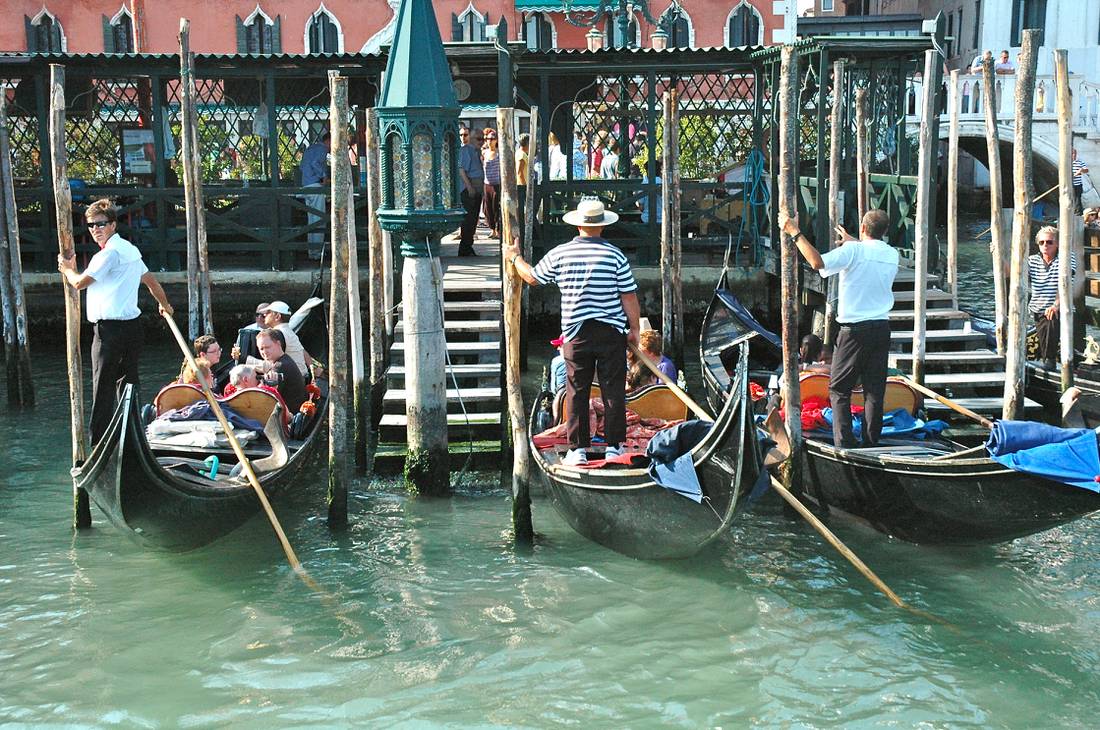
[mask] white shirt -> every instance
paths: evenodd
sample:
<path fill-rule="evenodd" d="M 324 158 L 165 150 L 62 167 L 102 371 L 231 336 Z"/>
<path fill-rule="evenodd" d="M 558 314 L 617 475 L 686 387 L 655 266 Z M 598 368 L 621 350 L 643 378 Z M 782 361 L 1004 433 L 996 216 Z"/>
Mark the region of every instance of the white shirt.
<path fill-rule="evenodd" d="M 87 287 L 86 306 L 88 320 L 93 323 L 103 320 L 131 320 L 140 316 L 137 300 L 141 278 L 148 270 L 142 260 L 140 250 L 116 233 L 109 238 L 103 249 L 94 255 L 84 273 L 95 280 Z"/>
<path fill-rule="evenodd" d="M 600 168 L 600 176 L 604 179 L 616 179 L 618 176 L 618 169 L 619 155 L 607 151 L 602 160 Z"/>
<path fill-rule="evenodd" d="M 898 269 L 899 255 L 897 250 L 881 240 L 868 239 L 857 242 L 852 241 L 821 255 L 825 266 L 817 272 L 824 278 L 839 273 L 837 321 L 844 325 L 873 320 L 886 320 L 894 304 L 893 283 Z"/>

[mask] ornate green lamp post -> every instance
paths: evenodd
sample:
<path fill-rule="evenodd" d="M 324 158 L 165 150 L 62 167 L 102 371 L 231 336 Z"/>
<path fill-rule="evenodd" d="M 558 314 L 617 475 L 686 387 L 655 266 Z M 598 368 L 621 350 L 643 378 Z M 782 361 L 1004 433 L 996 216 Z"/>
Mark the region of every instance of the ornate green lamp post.
<path fill-rule="evenodd" d="M 449 490 L 446 402 L 446 348 L 442 316 L 442 273 L 438 258 L 440 236 L 458 226 L 464 214 L 459 206 L 457 162 L 459 109 L 431 0 L 402 0 L 378 109 L 382 183 L 382 203 L 378 212 L 379 224 L 399 241 L 403 258 L 402 291 L 406 373 L 408 445 L 405 469 L 406 484 L 420 493 L 443 494 Z"/>

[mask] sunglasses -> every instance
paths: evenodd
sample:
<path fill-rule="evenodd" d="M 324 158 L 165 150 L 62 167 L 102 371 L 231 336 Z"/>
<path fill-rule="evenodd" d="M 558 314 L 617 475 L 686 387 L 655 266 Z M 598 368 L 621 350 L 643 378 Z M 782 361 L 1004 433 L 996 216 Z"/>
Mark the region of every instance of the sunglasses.
<path fill-rule="evenodd" d="M 92 229 L 103 228 L 109 225 L 111 225 L 111 221 L 91 221 L 87 223 L 87 228 Z"/>
<path fill-rule="evenodd" d="M 1052 245 L 1057 243 L 1057 241 L 1056 240 L 1048 239 L 1044 239 L 1037 242 L 1041 245 L 1046 244 Z"/>

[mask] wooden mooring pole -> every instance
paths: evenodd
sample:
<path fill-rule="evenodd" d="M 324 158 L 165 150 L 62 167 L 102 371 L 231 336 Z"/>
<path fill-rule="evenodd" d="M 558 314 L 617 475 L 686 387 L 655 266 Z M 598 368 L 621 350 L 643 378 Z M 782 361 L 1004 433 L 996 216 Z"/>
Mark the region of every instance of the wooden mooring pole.
<path fill-rule="evenodd" d="M 6 356 L 8 401 L 11 405 L 24 408 L 33 406 L 35 398 L 32 376 L 22 268 L 17 206 L 15 198 L 7 117 L 7 100 L 0 94 L 0 241 L 4 245 L 0 255 L 0 282 L 4 283 L 3 308 Z"/>
<path fill-rule="evenodd" d="M 59 251 L 64 259 L 74 258 L 72 200 L 67 168 L 66 133 L 65 68 L 58 64 L 50 64 L 49 127 L 50 154 Z M 70 419 L 73 467 L 80 465 L 88 458 L 84 422 L 82 368 L 80 345 L 80 328 L 81 308 L 79 291 L 74 287 L 68 286 L 62 278 L 62 286 L 65 298 L 66 343 L 70 406 Z M 91 527 L 91 516 L 87 491 L 74 486 L 74 528 Z"/>
<path fill-rule="evenodd" d="M 959 70 L 951 70 L 948 92 L 949 132 L 947 186 L 947 244 L 946 285 L 952 296 L 952 301 L 957 309 L 958 300 L 958 224 L 957 220 L 958 202 L 959 121 L 960 101 Z"/>
<path fill-rule="evenodd" d="M 929 50 L 925 52 L 924 79 L 918 153 L 918 180 L 916 194 L 914 259 L 914 321 L 912 347 L 912 378 L 923 385 L 926 347 L 926 297 L 928 260 L 931 234 L 930 207 L 933 193 L 932 180 L 935 173 L 935 162 L 936 142 L 931 138 L 936 110 L 936 80 L 937 65 L 940 61 L 937 51 Z"/>
<path fill-rule="evenodd" d="M 1027 261 L 1030 247 L 1033 194 L 1032 165 L 1032 124 L 1034 104 L 1034 93 L 1039 30 L 1026 28 L 1023 32 L 1022 52 L 1016 78 L 1014 160 L 1014 207 L 1008 311 L 1008 324 L 1004 394 L 1002 419 L 1018 419 L 1023 415 L 1027 336 L 1029 281 Z"/>
<path fill-rule="evenodd" d="M 869 211 L 870 190 L 869 178 L 870 160 L 870 146 L 868 120 L 869 105 L 868 98 L 868 91 L 866 87 L 859 87 L 855 93 L 856 162 L 857 188 L 857 204 L 858 216 L 861 226 L 864 215 Z"/>
<path fill-rule="evenodd" d="M 348 306 L 352 399 L 352 418 L 354 459 L 357 471 L 362 474 L 366 472 L 369 441 L 369 421 L 370 395 L 366 376 L 358 252 L 354 188 L 354 184 L 349 184 L 347 210 L 348 261 L 346 278 Z"/>
<path fill-rule="evenodd" d="M 994 290 L 996 352 L 1001 355 L 1005 355 L 1006 337 L 1007 299 L 1005 271 L 1005 264 L 1007 253 L 1002 216 L 1003 199 L 1002 184 L 1003 180 L 997 118 L 998 98 L 992 53 L 986 50 L 983 60 L 982 77 L 987 147 L 987 163 L 990 179 L 991 253 Z"/>
<path fill-rule="evenodd" d="M 536 211 L 536 181 L 532 165 L 535 150 L 539 147 L 538 143 L 540 126 L 539 107 L 535 104 L 530 108 L 529 123 L 529 135 L 527 173 L 527 183 L 525 187 L 523 200 L 519 202 L 524 209 L 522 239 L 522 249 L 525 260 L 532 261 L 534 254 L 533 249 L 534 227 Z M 529 344 L 526 338 L 529 331 L 528 318 L 530 309 L 529 302 L 530 292 L 526 286 L 521 286 L 521 352 L 522 368 L 526 372 Z M 548 171 L 548 166 L 543 168 Z"/>
<path fill-rule="evenodd" d="M 1056 102 L 1059 137 L 1059 242 L 1058 257 L 1059 267 L 1058 298 L 1060 306 L 1060 362 L 1061 384 L 1063 392 L 1074 384 L 1073 367 L 1074 298 L 1071 259 L 1076 249 L 1076 237 L 1082 233 L 1081 219 L 1075 214 L 1075 203 L 1072 182 L 1072 121 L 1073 111 L 1069 84 L 1068 53 L 1063 49 L 1057 49 L 1054 54 L 1057 97 Z M 1078 266 L 1084 265 L 1084 260 L 1079 260 Z"/>
<path fill-rule="evenodd" d="M 785 485 L 797 494 L 801 493 L 801 458 L 800 451 L 802 444 L 801 409 L 798 356 L 799 352 L 799 321 L 798 317 L 800 296 L 798 285 L 799 255 L 794 240 L 783 233 L 783 221 L 797 215 L 797 149 L 799 56 L 795 49 L 789 45 L 782 48 L 778 99 L 779 105 L 779 120 L 778 221 L 776 229 L 781 240 L 780 249 L 782 343 L 784 375 L 781 387 L 781 395 L 785 411 L 785 423 L 791 447 L 791 458 L 786 462 Z"/>
<path fill-rule="evenodd" d="M 370 274 L 368 288 L 368 297 L 370 366 L 369 371 L 370 385 L 369 406 L 371 430 L 377 430 L 382 416 L 382 402 L 385 390 L 386 351 L 387 343 L 385 278 L 388 274 L 386 268 L 389 264 L 383 250 L 386 242 L 376 213 L 381 205 L 381 182 L 377 111 L 371 107 L 366 114 L 366 139 L 367 193 L 369 210 L 368 247 L 368 263 Z"/>
<path fill-rule="evenodd" d="M 661 214 L 662 341 L 664 350 L 677 362 L 683 362 L 683 306 L 681 276 L 681 247 L 679 171 L 679 123 L 678 94 L 674 88 L 664 92 L 663 101 Z"/>
<path fill-rule="evenodd" d="M 833 62 L 833 104 L 830 114 L 830 149 L 828 190 L 829 218 L 827 250 L 834 248 L 837 237 L 835 230 L 837 226 L 843 225 L 840 207 L 841 163 L 843 144 L 843 130 L 845 69 L 845 62 L 839 60 Z M 836 310 L 838 294 L 838 276 L 828 277 L 825 311 L 824 343 L 831 347 L 834 343 L 836 335 Z M 818 240 L 817 245 L 826 246 L 825 242 Z"/>
<path fill-rule="evenodd" d="M 328 400 L 329 416 L 328 487 L 327 502 L 329 527 L 344 528 L 347 523 L 347 503 L 349 478 L 347 445 L 348 405 L 348 310 L 349 298 L 347 288 L 349 245 L 348 211 L 351 177 L 350 162 L 347 154 L 348 110 L 348 81 L 336 71 L 329 71 L 330 107 L 329 117 L 332 155 L 331 200 L 331 264 L 329 318 L 329 385 Z"/>
<path fill-rule="evenodd" d="M 512 467 L 513 523 L 514 535 L 517 542 L 530 543 L 533 539 L 530 491 L 532 464 L 526 425 L 526 412 L 523 401 L 520 364 L 521 310 L 523 283 L 510 262 L 502 259 L 505 340 L 507 401 L 511 432 L 513 463 Z M 518 207 L 515 162 L 514 109 L 510 107 L 499 107 L 497 111 L 501 175 L 502 242 L 512 242 L 518 238 Z"/>
<path fill-rule="evenodd" d="M 194 59 L 189 47 L 189 20 L 181 17 L 179 31 L 180 65 L 181 143 L 183 158 L 183 176 L 187 241 L 188 297 L 188 320 L 189 336 L 193 340 L 201 334 L 213 333 L 212 305 L 210 299 L 209 257 L 207 247 L 200 146 L 197 128 L 197 116 L 195 105 Z"/>

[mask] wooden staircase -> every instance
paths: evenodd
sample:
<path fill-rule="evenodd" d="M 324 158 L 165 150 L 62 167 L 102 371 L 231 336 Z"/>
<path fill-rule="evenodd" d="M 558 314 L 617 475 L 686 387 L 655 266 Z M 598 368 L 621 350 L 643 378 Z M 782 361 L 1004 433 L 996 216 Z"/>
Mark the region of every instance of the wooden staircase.
<path fill-rule="evenodd" d="M 446 388 L 448 433 L 452 472 L 461 468 L 467 456 L 473 454 L 476 467 L 498 466 L 502 449 L 502 413 L 506 406 L 502 366 L 502 298 L 499 243 L 486 237 L 482 228 L 474 244 L 478 257 L 457 257 L 457 237 L 448 236 L 442 242 L 440 256 L 444 277 L 444 328 L 448 357 Z M 409 366 L 405 359 L 404 325 L 399 305 L 387 376 L 375 468 L 383 473 L 399 471 L 406 453 L 407 429 L 405 377 Z"/>

